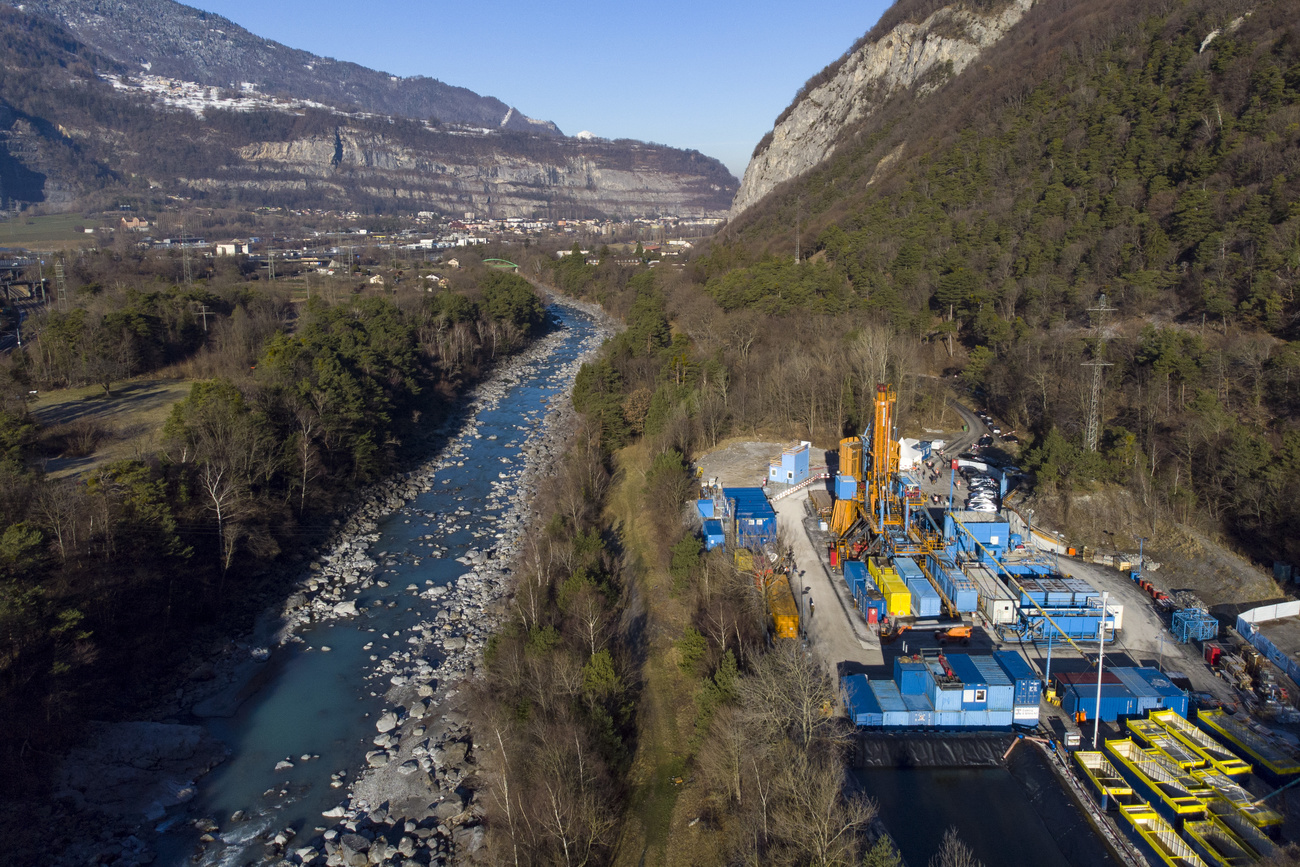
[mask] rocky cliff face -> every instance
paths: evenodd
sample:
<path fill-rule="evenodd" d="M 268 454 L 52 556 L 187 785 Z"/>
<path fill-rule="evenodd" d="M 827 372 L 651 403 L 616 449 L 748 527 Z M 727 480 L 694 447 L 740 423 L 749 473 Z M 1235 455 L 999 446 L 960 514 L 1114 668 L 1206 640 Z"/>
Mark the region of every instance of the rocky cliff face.
<path fill-rule="evenodd" d="M 251 143 L 237 150 L 239 160 L 226 172 L 183 179 L 195 191 L 215 192 L 236 187 L 255 190 L 315 190 L 323 197 L 345 202 L 361 195 L 419 203 L 420 207 L 451 213 L 470 212 L 496 218 L 590 214 L 633 215 L 656 213 L 703 216 L 721 213 L 734 188 L 734 179 L 715 161 L 651 146 L 633 149 L 629 158 L 626 144 L 570 140 L 549 141 L 541 154 L 493 147 L 473 154 L 410 144 L 369 130 L 341 127 L 335 135 Z"/>
<path fill-rule="evenodd" d="M 961 72 L 987 48 L 1002 38 L 1026 13 L 1035 0 L 1014 0 L 986 13 L 975 12 L 959 2 L 940 9 L 918 23 L 902 22 L 884 35 L 853 52 L 829 80 L 811 90 L 784 114 L 750 161 L 730 211 L 734 218 L 782 183 L 800 175 L 831 156 L 844 129 L 868 117 L 893 94 L 912 88 L 918 98 L 942 85 L 950 77 Z"/>

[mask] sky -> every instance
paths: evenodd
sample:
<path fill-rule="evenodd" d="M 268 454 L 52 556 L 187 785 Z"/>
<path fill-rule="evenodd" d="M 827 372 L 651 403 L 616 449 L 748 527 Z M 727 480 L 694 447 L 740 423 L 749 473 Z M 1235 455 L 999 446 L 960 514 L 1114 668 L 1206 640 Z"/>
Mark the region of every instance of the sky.
<path fill-rule="evenodd" d="M 569 136 L 585 130 L 604 138 L 630 138 L 692 149 L 720 159 L 739 179 L 756 145 L 806 80 L 840 56 L 879 19 L 890 0 L 822 0 L 802 4 L 767 0 L 669 0 L 644 6 L 582 0 L 560 3 L 496 0 L 458 3 L 376 0 L 361 4 L 337 0 L 185 0 L 190 5 L 224 16 L 256 34 L 299 49 L 404 76 L 423 75 L 503 100 L 529 116 L 553 121 Z"/>

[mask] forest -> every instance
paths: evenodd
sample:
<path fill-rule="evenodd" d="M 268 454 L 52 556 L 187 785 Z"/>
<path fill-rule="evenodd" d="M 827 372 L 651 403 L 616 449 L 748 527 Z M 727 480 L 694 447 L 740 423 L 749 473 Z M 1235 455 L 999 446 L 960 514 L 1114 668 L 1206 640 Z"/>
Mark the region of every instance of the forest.
<path fill-rule="evenodd" d="M 27 342 L 0 370 L 0 527 L 0 777 L 5 795 L 43 786 L 47 756 L 84 723 L 84 706 L 110 717 L 150 704 L 196 652 L 247 629 L 256 611 L 283 595 L 288 577 L 362 488 L 425 453 L 427 436 L 463 392 L 502 359 L 524 347 L 546 327 L 541 300 L 523 278 L 467 262 L 450 289 L 430 293 L 414 280 L 377 292 L 355 284 L 302 297 L 236 263 L 186 283 L 177 254 L 85 252 L 68 264 L 69 302 L 30 315 Z M 32 392 L 88 385 L 87 406 L 123 387 L 152 379 L 191 383 L 166 417 L 152 447 L 137 446 L 135 455 L 91 464 L 72 476 L 45 468 L 92 457 L 109 432 L 91 411 L 65 422 L 41 425 L 28 409 Z"/>

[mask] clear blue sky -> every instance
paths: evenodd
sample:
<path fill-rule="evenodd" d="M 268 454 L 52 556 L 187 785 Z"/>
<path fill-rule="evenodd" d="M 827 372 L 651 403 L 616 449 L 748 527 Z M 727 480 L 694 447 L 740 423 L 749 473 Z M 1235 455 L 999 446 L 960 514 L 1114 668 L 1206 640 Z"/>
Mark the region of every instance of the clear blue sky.
<path fill-rule="evenodd" d="M 695 149 L 721 160 L 739 177 L 753 149 L 804 81 L 836 58 L 873 25 L 889 4 L 889 0 L 827 0 L 806 4 L 760 0 L 691 3 L 674 0 L 642 6 L 580 1 L 555 4 L 509 0 L 428 3 L 411 0 L 374 0 L 364 3 L 324 0 L 184 0 L 199 8 L 222 15 L 256 34 L 296 48 L 404 76 L 425 75 L 498 98 L 530 116 L 554 121 L 569 136 L 585 129 L 606 138 L 627 137 Z"/>

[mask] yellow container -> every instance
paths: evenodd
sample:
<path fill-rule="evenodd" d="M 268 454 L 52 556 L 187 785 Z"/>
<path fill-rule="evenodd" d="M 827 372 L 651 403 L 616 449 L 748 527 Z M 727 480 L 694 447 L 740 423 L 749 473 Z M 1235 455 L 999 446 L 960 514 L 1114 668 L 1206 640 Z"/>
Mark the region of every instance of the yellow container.
<path fill-rule="evenodd" d="M 897 579 L 885 582 L 879 589 L 885 600 L 887 612 L 892 616 L 908 616 L 911 612 L 911 594 L 907 587 Z"/>
<path fill-rule="evenodd" d="M 793 639 L 798 638 L 799 620 L 798 609 L 788 582 L 783 579 L 777 579 L 770 584 L 766 592 L 769 611 L 771 615 L 774 637 Z"/>

